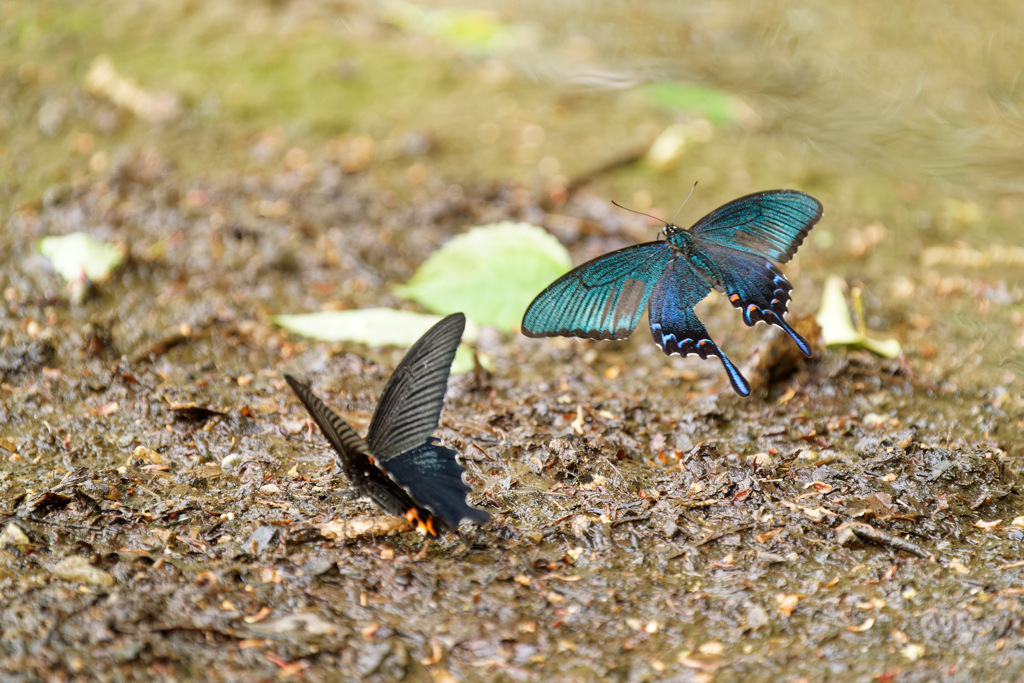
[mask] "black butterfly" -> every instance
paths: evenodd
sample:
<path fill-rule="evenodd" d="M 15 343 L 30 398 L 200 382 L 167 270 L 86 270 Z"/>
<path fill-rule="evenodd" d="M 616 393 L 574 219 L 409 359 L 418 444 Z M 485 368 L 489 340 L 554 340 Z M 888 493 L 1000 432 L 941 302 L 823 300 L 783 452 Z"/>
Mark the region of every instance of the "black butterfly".
<path fill-rule="evenodd" d="M 467 505 L 466 494 L 472 490 L 463 480 L 464 468 L 456 461 L 456 452 L 441 445 L 431 436 L 438 424 L 451 365 L 465 326 L 465 316 L 459 312 L 442 319 L 422 336 L 407 353 L 387 383 L 374 414 L 365 440 L 315 396 L 309 388 L 287 374 L 285 378 L 337 453 L 341 469 L 360 494 L 369 498 L 389 514 L 405 517 L 416 524 L 419 532 L 437 537 L 444 530 L 455 530 L 463 518 L 481 525 L 490 519 L 490 514 Z"/>

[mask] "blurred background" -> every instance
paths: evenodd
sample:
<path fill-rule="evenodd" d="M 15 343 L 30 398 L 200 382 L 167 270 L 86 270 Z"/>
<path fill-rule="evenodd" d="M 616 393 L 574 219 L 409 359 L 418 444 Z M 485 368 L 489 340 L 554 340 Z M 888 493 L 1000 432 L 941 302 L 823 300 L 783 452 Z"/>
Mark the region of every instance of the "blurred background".
<path fill-rule="evenodd" d="M 1024 266 L 1020 223 L 1024 213 L 1023 6 L 1006 0 L 984 3 L 786 2 L 428 2 L 185 1 L 119 2 L 8 1 L 0 3 L 0 196 L 5 216 L 42 202 L 58 188 L 109 172 L 123 156 L 144 148 L 170 160 L 183 176 L 221 181 L 284 167 L 313 189 L 317 162 L 330 161 L 344 174 L 362 173 L 390 194 L 394 206 L 455 197 L 492 183 L 520 188 L 549 211 L 533 218 L 551 228 L 566 198 L 576 191 L 671 219 L 695 182 L 700 184 L 678 221 L 684 225 L 735 196 L 770 188 L 796 188 L 818 196 L 827 210 L 789 275 L 796 279 L 813 251 L 816 266 L 865 285 L 867 326 L 894 333 L 926 374 L 942 377 L 954 371 L 976 386 L 1018 382 L 1024 336 L 1020 267 Z M 648 226 L 627 232 L 625 243 L 654 237 Z"/>

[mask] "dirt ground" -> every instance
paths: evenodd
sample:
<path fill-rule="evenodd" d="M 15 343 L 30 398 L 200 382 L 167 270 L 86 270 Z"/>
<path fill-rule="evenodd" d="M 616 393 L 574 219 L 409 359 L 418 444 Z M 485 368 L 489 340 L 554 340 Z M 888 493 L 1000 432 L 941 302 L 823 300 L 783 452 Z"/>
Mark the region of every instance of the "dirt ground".
<path fill-rule="evenodd" d="M 100 179 L 61 187 L 9 217 L 1 248 L 9 254 L 0 331 L 0 506 L 6 530 L 0 556 L 0 666 L 6 680 L 527 680 L 1010 680 L 1024 676 L 1022 613 L 1021 395 L 1008 388 L 978 388 L 935 365 L 922 375 L 911 356 L 888 362 L 861 351 L 821 348 L 805 363 L 763 326 L 748 331 L 725 303 L 704 314 L 708 327 L 745 367 L 757 390 L 749 400 L 734 396 L 717 363 L 664 357 L 642 329 L 625 343 L 586 343 L 522 338 L 485 330 L 477 346 L 494 356 L 493 370 L 453 377 L 438 436 L 461 453 L 475 490 L 470 501 L 494 514 L 492 524 L 428 543 L 413 533 L 366 532 L 343 541 L 326 522 L 357 522 L 380 514 L 332 474 L 332 454 L 280 377 L 287 371 L 304 378 L 358 429 L 365 429 L 378 393 L 403 352 L 302 341 L 270 325 L 272 313 L 403 303 L 389 291 L 450 235 L 496 219 L 555 219 L 532 194 L 497 185 L 446 194 L 444 178 L 429 178 L 430 200 L 398 204 L 366 175 L 320 161 L 304 176 L 284 167 L 221 185 L 181 176 L 157 153 L 129 154 Z M 131 257 L 110 281 L 77 303 L 33 246 L 39 237 L 80 229 L 127 246 Z M 560 234 L 577 260 L 629 242 L 601 201 L 583 191 L 557 212 Z M 827 262 L 796 276 L 792 317 L 807 316 Z M 943 340 L 891 319 L 909 350 Z M 916 310 L 922 316 L 952 305 L 948 298 Z"/>
<path fill-rule="evenodd" d="M 914 8 L 873 0 L 796 8 L 790 3 L 652 3 L 646 12 L 622 2 L 473 3 L 500 11 L 456 14 L 446 2 L 6 0 L 0 13 L 0 680 L 621 681 L 1024 681 L 1024 283 L 1024 180 L 1021 3 L 1001 0 L 969 7 L 946 0 Z M 656 236 L 659 227 L 609 202 L 669 216 L 700 180 L 678 223 L 751 191 L 792 187 L 818 196 L 826 212 L 785 272 L 794 286 L 790 319 L 816 347 L 809 361 L 772 328 L 746 328 L 724 297 L 713 295 L 698 310 L 710 333 L 755 385 L 750 399 L 734 394 L 718 362 L 664 357 L 645 327 L 621 343 L 534 339 L 483 327 L 474 345 L 489 365 L 451 379 L 437 436 L 461 455 L 473 487 L 471 502 L 493 514 L 491 523 L 427 542 L 359 498 L 333 470 L 333 455 L 282 378 L 297 375 L 361 432 L 403 350 L 308 341 L 274 326 L 273 314 L 387 306 L 420 311 L 395 293 L 430 253 L 473 227 L 513 219 L 542 225 L 568 248 L 574 263 Z M 812 318 L 830 275 L 861 292 L 862 319 L 875 337 L 898 339 L 904 354 L 890 361 L 852 348 L 824 347 Z M 126 262 L 96 289 L 68 287 L 36 248 L 39 238 L 82 230 L 126 250 Z"/>

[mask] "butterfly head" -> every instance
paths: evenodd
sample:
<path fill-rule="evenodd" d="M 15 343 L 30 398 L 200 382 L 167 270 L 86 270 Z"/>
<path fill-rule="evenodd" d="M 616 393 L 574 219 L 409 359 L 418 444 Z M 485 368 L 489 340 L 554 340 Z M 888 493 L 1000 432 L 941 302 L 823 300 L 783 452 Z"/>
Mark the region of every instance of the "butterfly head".
<path fill-rule="evenodd" d="M 670 238 L 675 235 L 681 233 L 685 231 L 684 229 L 672 223 L 666 223 L 662 229 L 662 234 L 664 234 L 666 238 Z"/>

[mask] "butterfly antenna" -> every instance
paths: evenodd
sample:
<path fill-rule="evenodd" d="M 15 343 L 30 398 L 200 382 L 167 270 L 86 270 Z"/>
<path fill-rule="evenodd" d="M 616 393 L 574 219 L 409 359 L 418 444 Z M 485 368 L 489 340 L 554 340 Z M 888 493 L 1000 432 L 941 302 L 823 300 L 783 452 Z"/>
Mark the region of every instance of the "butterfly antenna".
<path fill-rule="evenodd" d="M 662 219 L 655 216 L 626 207 L 613 200 L 612 201 L 613 205 L 617 207 L 628 211 L 633 213 L 647 217 L 659 222 L 663 222 Z"/>
<path fill-rule="evenodd" d="M 674 224 L 676 219 L 678 215 L 682 209 L 692 196 L 694 192 L 697 185 L 698 181 L 695 181 L 687 197 L 683 202 L 677 211 L 670 223 Z"/>

